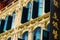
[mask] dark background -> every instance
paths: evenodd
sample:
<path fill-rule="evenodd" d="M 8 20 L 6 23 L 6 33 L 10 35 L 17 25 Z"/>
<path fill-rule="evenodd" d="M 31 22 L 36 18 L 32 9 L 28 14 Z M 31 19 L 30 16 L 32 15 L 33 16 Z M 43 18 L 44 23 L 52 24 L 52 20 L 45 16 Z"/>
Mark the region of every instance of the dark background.
<path fill-rule="evenodd" d="M 60 18 L 60 0 L 56 0 L 58 3 L 58 7 L 59 5 L 58 9 L 53 3 L 54 3 L 53 0 L 49 0 L 51 1 L 50 4 L 50 25 L 51 23 L 50 27 L 51 25 L 50 29 L 49 40 L 60 40 L 60 20 L 59 22 Z M 59 39 L 54 39 L 54 36 L 52 32 L 53 32 L 53 30 L 57 31 L 58 35 L 57 38 Z M 55 28 L 55 25 L 54 27 L 52 23 L 53 21 L 57 22 L 59 30 L 56 29 L 58 28 Z M 56 13 L 56 14 L 58 21 L 57 20 L 53 18 L 55 11 Z"/>
<path fill-rule="evenodd" d="M 15 0 L 0 0 L 0 10 L 13 1 Z"/>

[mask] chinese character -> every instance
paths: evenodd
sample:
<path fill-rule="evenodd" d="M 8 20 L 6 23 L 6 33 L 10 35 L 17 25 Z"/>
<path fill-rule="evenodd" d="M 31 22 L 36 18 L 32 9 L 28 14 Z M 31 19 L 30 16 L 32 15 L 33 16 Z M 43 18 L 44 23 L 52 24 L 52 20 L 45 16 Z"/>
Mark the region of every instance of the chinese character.
<path fill-rule="evenodd" d="M 58 2 L 55 0 L 54 0 L 54 4 L 57 8 L 58 6 Z"/>
<path fill-rule="evenodd" d="M 52 23 L 54 27 L 56 27 L 58 30 L 58 23 L 54 21 Z"/>
<path fill-rule="evenodd" d="M 56 13 L 55 12 L 53 18 L 58 21 Z"/>
<path fill-rule="evenodd" d="M 57 39 L 58 34 L 56 30 L 53 30 L 54 38 L 55 39 Z"/>

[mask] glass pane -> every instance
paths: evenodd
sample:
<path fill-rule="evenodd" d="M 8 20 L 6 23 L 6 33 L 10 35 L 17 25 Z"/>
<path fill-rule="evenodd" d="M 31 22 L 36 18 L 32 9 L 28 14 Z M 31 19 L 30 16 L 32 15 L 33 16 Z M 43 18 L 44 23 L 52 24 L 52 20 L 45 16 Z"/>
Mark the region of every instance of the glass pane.
<path fill-rule="evenodd" d="M 34 31 L 34 33 L 33 40 L 40 40 L 40 35 L 41 31 L 40 28 L 36 28 Z"/>
<path fill-rule="evenodd" d="M 11 40 L 11 37 L 9 37 L 8 40 Z"/>
<path fill-rule="evenodd" d="M 10 27 L 14 28 L 14 24 L 15 16 L 15 12 L 13 12 L 12 19 L 12 26 Z"/>
<path fill-rule="evenodd" d="M 38 11 L 39 9 L 38 13 L 38 16 L 41 16 L 43 11 L 43 0 L 39 0 L 39 6 Z"/>
<path fill-rule="evenodd" d="M 43 33 L 43 40 L 49 40 L 49 32 L 44 30 Z"/>
<path fill-rule="evenodd" d="M 31 3 L 28 3 L 28 18 L 26 19 L 30 20 L 31 16 Z"/>
<path fill-rule="evenodd" d="M 4 27 L 4 31 L 6 31 L 6 28 L 8 20 L 8 16 L 6 16 L 5 21 Z"/>
<path fill-rule="evenodd" d="M 0 21 L 0 26 L 1 24 L 1 19 Z"/>
<path fill-rule="evenodd" d="M 39 0 L 40 3 L 43 3 L 43 0 Z"/>
<path fill-rule="evenodd" d="M 43 9 L 43 4 L 40 3 L 39 5 L 39 9 L 41 6 Z"/>
<path fill-rule="evenodd" d="M 5 32 L 3 31 L 5 22 L 5 20 L 1 20 L 0 30 L 0 34 L 1 33 Z"/>
<path fill-rule="evenodd" d="M 38 15 L 39 16 L 41 16 L 43 11 L 43 8 L 39 8 Z"/>
<path fill-rule="evenodd" d="M 11 29 L 12 21 L 12 16 L 8 16 L 8 20 L 6 28 L 6 30 L 10 30 Z"/>
<path fill-rule="evenodd" d="M 22 40 L 28 40 L 28 32 L 25 32 L 22 36 Z"/>

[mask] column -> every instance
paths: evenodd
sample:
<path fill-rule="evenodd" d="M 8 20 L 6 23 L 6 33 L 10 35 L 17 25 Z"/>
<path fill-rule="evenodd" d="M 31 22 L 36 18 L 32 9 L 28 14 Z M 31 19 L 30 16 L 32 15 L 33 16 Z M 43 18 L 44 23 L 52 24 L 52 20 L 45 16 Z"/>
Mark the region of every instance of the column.
<path fill-rule="evenodd" d="M 21 20 L 22 12 L 22 8 L 19 9 L 17 6 L 16 12 L 15 10 L 16 14 L 14 23 L 14 27 L 16 27 L 21 24 Z"/>
<path fill-rule="evenodd" d="M 41 14 L 45 14 L 45 11 L 44 13 L 45 9 L 45 0 L 43 0 L 43 13 Z"/>
<path fill-rule="evenodd" d="M 31 13 L 31 19 L 29 20 L 32 20 L 32 16 L 33 6 L 33 0 L 31 0 L 31 11 L 30 9 Z"/>
<path fill-rule="evenodd" d="M 18 31 L 14 26 L 14 29 L 13 40 L 17 40 L 18 38 L 18 36 L 17 31 Z M 17 25 L 17 27 L 18 27 L 18 26 Z"/>
<path fill-rule="evenodd" d="M 18 38 L 17 39 L 17 34 L 14 34 L 13 36 L 13 40 L 17 40 Z"/>
<path fill-rule="evenodd" d="M 28 35 L 28 40 L 33 40 L 33 32 L 30 28 Z"/>
<path fill-rule="evenodd" d="M 19 5 L 18 5 L 20 9 L 20 6 L 21 0 L 19 0 Z"/>
<path fill-rule="evenodd" d="M 17 29 L 15 29 L 17 27 L 21 24 L 21 20 L 22 12 L 22 7 L 20 8 L 19 9 L 17 5 L 16 12 L 15 10 L 16 14 L 14 24 L 14 30 L 13 40 L 17 40 L 18 38 Z"/>
<path fill-rule="evenodd" d="M 43 40 L 43 30 L 45 30 L 45 23 L 43 23 L 41 29 L 41 40 Z"/>
<path fill-rule="evenodd" d="M 41 40 L 43 40 L 43 28 L 41 28 L 41 35 L 40 36 Z"/>
<path fill-rule="evenodd" d="M 22 30 L 20 30 L 17 35 L 18 35 L 19 40 L 22 40 Z"/>

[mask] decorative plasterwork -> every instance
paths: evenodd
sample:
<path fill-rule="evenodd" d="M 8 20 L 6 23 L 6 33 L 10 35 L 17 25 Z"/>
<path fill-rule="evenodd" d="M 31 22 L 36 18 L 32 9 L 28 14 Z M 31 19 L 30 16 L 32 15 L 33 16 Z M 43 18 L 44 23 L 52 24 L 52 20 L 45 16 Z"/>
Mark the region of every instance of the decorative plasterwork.
<path fill-rule="evenodd" d="M 31 30 L 33 32 L 38 27 L 44 28 L 45 31 L 47 26 L 49 24 L 49 21 L 50 21 L 50 14 L 49 13 L 46 14 L 41 16 L 42 16 L 32 20 L 16 27 L 16 28 L 7 31 L 1 34 L 0 34 L 0 39 L 2 39 L 4 37 L 6 39 L 7 38 L 8 39 L 8 37 L 12 37 L 13 35 L 17 34 L 18 36 L 20 35 L 21 38 L 23 33 L 26 31 L 28 31 L 28 32 Z M 15 29 L 17 32 L 15 33 Z M 47 22 L 45 23 L 45 22 Z M 47 25 L 46 24 L 47 23 Z M 43 25 L 44 25 L 44 26 Z M 19 34 L 19 35 L 18 34 Z"/>

